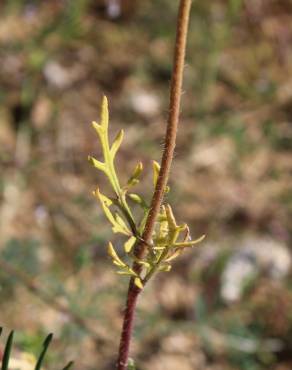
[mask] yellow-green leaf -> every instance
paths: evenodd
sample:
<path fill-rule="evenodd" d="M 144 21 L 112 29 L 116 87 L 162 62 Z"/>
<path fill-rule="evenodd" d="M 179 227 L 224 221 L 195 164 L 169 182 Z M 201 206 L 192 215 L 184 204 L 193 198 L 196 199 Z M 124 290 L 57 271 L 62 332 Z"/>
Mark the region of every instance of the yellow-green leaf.
<path fill-rule="evenodd" d="M 152 267 L 150 266 L 152 265 L 148 262 L 144 261 L 140 259 L 135 256 L 132 256 L 132 258 L 135 262 L 148 268 Z"/>
<path fill-rule="evenodd" d="M 174 253 L 164 260 L 165 262 L 169 262 L 173 260 L 179 256 L 183 251 L 183 249 L 177 249 Z"/>
<path fill-rule="evenodd" d="M 92 156 L 88 156 L 88 159 L 93 166 L 98 169 L 104 172 L 106 172 L 106 167 L 104 163 L 99 161 L 93 157 Z"/>
<path fill-rule="evenodd" d="M 128 195 L 130 199 L 139 205 L 145 210 L 148 210 L 149 208 L 146 202 L 142 197 L 135 193 L 131 193 Z"/>
<path fill-rule="evenodd" d="M 202 235 L 202 236 L 195 240 L 193 240 L 186 242 L 182 242 L 174 243 L 173 246 L 176 247 L 190 247 L 194 246 L 194 245 L 199 243 L 205 239 L 205 235 Z"/>
<path fill-rule="evenodd" d="M 139 162 L 136 166 L 132 175 L 128 181 L 127 183 L 127 187 L 130 187 L 136 185 L 139 181 L 139 179 L 138 179 L 141 174 L 143 170 L 143 166 L 142 162 Z"/>
<path fill-rule="evenodd" d="M 153 170 L 153 184 L 155 188 L 156 186 L 159 174 L 160 168 L 160 167 L 159 163 L 153 160 L 152 162 Z"/>
<path fill-rule="evenodd" d="M 164 264 L 160 266 L 159 267 L 159 271 L 162 272 L 169 272 L 171 269 L 172 268 L 170 264 Z"/>
<path fill-rule="evenodd" d="M 121 275 L 132 276 L 137 276 L 137 275 L 134 271 L 130 270 L 131 271 L 127 270 L 120 270 L 116 272 L 118 273 L 117 274 Z"/>
<path fill-rule="evenodd" d="M 109 115 L 108 105 L 108 101 L 106 96 L 103 96 L 101 108 L 101 119 L 100 126 L 104 128 L 104 130 L 106 130 L 108 129 Z"/>
<path fill-rule="evenodd" d="M 139 288 L 142 289 L 143 289 L 143 284 L 140 278 L 138 277 L 137 276 L 134 280 L 135 285 Z"/>
<path fill-rule="evenodd" d="M 126 253 L 130 253 L 136 241 L 136 237 L 135 236 L 131 236 L 124 244 L 124 249 Z"/>
<path fill-rule="evenodd" d="M 121 131 L 116 138 L 111 149 L 110 148 L 108 136 L 108 122 L 109 118 L 108 105 L 107 99 L 104 95 L 102 102 L 100 123 L 92 122 L 93 127 L 97 131 L 100 141 L 102 148 L 104 160 L 104 167 L 102 166 L 102 162 L 97 161 L 95 163 L 98 168 L 104 171 L 108 178 L 114 190 L 118 197 L 121 195 L 121 190 L 118 178 L 115 170 L 114 161 L 114 156 L 118 148 L 121 143 L 123 136 L 123 132 Z"/>
<path fill-rule="evenodd" d="M 94 193 L 97 198 L 98 198 L 100 202 L 105 215 L 112 225 L 112 229 L 114 233 L 121 233 L 128 236 L 132 234 L 131 233 L 123 219 L 116 213 L 114 216 L 109 207 L 114 203 L 110 199 L 101 193 L 100 192 L 98 188 Z"/>
<path fill-rule="evenodd" d="M 118 213 L 116 213 L 115 216 L 115 223 L 112 228 L 115 233 L 121 233 L 129 236 L 130 234 L 131 236 L 131 232 L 128 228 L 126 224 L 122 218 L 120 217 Z"/>
<path fill-rule="evenodd" d="M 176 230 L 178 226 L 175 219 L 171 206 L 168 203 L 165 208 L 166 212 L 167 221 L 168 221 L 170 231 L 171 230 Z"/>
<path fill-rule="evenodd" d="M 135 202 L 139 204 L 141 204 L 143 201 L 141 197 L 137 194 L 133 193 L 129 194 L 129 197 Z"/>
<path fill-rule="evenodd" d="M 112 157 L 114 158 L 122 142 L 124 135 L 124 131 L 122 130 L 120 130 L 113 142 L 113 143 L 110 150 Z"/>
<path fill-rule="evenodd" d="M 139 162 L 136 166 L 133 173 L 133 177 L 138 178 L 141 174 L 143 170 L 143 163 L 141 162 Z"/>
<path fill-rule="evenodd" d="M 109 255 L 112 259 L 114 264 L 120 267 L 126 267 L 127 265 L 120 259 L 115 250 L 111 242 L 109 242 L 108 247 L 108 253 Z"/>
<path fill-rule="evenodd" d="M 95 194 L 99 200 L 101 204 L 103 210 L 106 216 L 112 225 L 115 226 L 116 222 L 114 217 L 112 213 L 109 208 L 111 206 L 112 202 L 111 200 L 101 193 L 100 192 L 98 188 L 95 192 Z"/>
<path fill-rule="evenodd" d="M 96 131 L 99 136 L 103 134 L 102 133 L 103 130 L 100 124 L 99 124 L 95 121 L 93 121 L 92 124 L 93 127 Z"/>

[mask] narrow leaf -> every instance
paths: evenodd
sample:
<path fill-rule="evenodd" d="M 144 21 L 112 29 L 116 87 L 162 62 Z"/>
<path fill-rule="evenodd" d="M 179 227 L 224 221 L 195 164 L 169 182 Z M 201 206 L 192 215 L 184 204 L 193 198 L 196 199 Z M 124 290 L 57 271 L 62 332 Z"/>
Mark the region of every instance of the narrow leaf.
<path fill-rule="evenodd" d="M 109 208 L 112 203 L 112 201 L 100 192 L 99 189 L 97 189 L 94 194 L 96 195 L 100 202 L 103 210 L 106 216 L 112 225 L 115 225 L 116 223 L 115 219 L 112 213 Z"/>
<path fill-rule="evenodd" d="M 119 232 L 129 236 L 130 234 L 131 236 L 131 232 L 128 228 L 127 225 L 123 219 L 122 219 L 118 213 L 116 213 L 115 216 L 115 220 L 116 224 L 113 228 L 114 233 L 115 232 Z"/>
<path fill-rule="evenodd" d="M 142 162 L 139 162 L 136 166 L 132 175 L 128 181 L 127 183 L 128 187 L 131 187 L 135 185 L 139 182 L 139 178 L 143 170 L 143 166 Z"/>
<path fill-rule="evenodd" d="M 137 275 L 134 271 L 130 270 L 131 271 L 127 270 L 119 270 L 121 271 L 117 271 L 117 274 L 121 275 L 132 276 L 137 276 Z"/>
<path fill-rule="evenodd" d="M 108 253 L 113 260 L 114 264 L 115 264 L 121 267 L 125 267 L 126 265 L 119 257 L 116 252 L 111 242 L 109 242 L 108 245 Z"/>
<path fill-rule="evenodd" d="M 134 255 L 130 257 L 132 257 L 132 258 L 135 262 L 148 268 L 151 267 L 151 264 L 148 262 L 142 260 L 138 258 Z"/>
<path fill-rule="evenodd" d="M 104 172 L 106 172 L 106 167 L 104 163 L 99 161 L 93 157 L 92 156 L 88 156 L 88 159 L 91 164 L 96 168 Z"/>
<path fill-rule="evenodd" d="M 151 267 L 150 263 L 142 260 L 137 260 L 137 263 L 146 267 L 146 268 L 150 268 Z"/>
<path fill-rule="evenodd" d="M 101 120 L 100 124 L 103 129 L 106 130 L 108 129 L 109 115 L 108 104 L 108 100 L 106 96 L 103 96 L 101 108 L 101 116 L 100 120 Z"/>
<path fill-rule="evenodd" d="M 153 160 L 152 162 L 153 170 L 153 184 L 155 188 L 156 186 L 160 170 L 160 166 L 159 163 Z"/>
<path fill-rule="evenodd" d="M 124 244 L 124 249 L 126 253 L 127 253 L 131 252 L 132 248 L 134 245 L 136 241 L 136 237 L 135 236 L 131 236 Z"/>
<path fill-rule="evenodd" d="M 94 193 L 94 195 L 98 198 L 100 202 L 105 215 L 109 221 L 112 225 L 112 229 L 114 233 L 121 233 L 128 236 L 132 234 L 131 233 L 123 219 L 116 213 L 114 216 L 109 207 L 113 204 L 112 200 L 107 197 L 103 194 L 97 189 Z"/>
<path fill-rule="evenodd" d="M 45 355 L 50 344 L 52 340 L 53 336 L 53 334 L 49 334 L 45 340 L 43 344 L 43 348 L 41 352 L 35 367 L 35 370 L 41 370 L 42 365 Z"/>
<path fill-rule="evenodd" d="M 120 226 L 122 225 L 116 224 L 112 227 L 112 231 L 115 233 L 120 233 L 128 236 L 132 233 L 125 231 L 126 230 L 122 227 Z"/>
<path fill-rule="evenodd" d="M 202 236 L 195 240 L 193 240 L 186 242 L 182 242 L 174 243 L 173 247 L 190 247 L 194 246 L 194 245 L 199 243 L 205 239 L 205 235 L 202 235 Z"/>
<path fill-rule="evenodd" d="M 143 289 L 143 285 L 141 279 L 138 277 L 137 276 L 134 280 L 134 283 L 138 288 Z"/>
<path fill-rule="evenodd" d="M 5 347 L 2 361 L 2 365 L 1 370 L 8 370 L 9 362 L 13 341 L 14 332 L 12 331 L 11 331 L 8 337 Z"/>
<path fill-rule="evenodd" d="M 112 157 L 114 158 L 122 142 L 124 134 L 124 131 L 122 130 L 120 130 L 113 142 L 112 146 L 110 150 Z"/>
<path fill-rule="evenodd" d="M 161 272 L 169 272 L 171 269 L 172 268 L 171 265 L 167 264 L 166 264 L 159 266 L 159 269 L 157 269 Z"/>
<path fill-rule="evenodd" d="M 102 130 L 103 130 L 101 126 L 101 125 L 94 121 L 93 120 L 92 125 L 93 127 L 96 131 L 99 136 L 103 135 L 102 134 Z"/>
<path fill-rule="evenodd" d="M 182 249 L 177 249 L 174 253 L 164 260 L 165 262 L 169 262 L 173 260 L 180 255 L 183 251 Z"/>
<path fill-rule="evenodd" d="M 146 202 L 142 197 L 135 193 L 131 193 L 128 195 L 130 199 L 141 206 L 144 210 L 148 210 L 149 208 Z"/>
<path fill-rule="evenodd" d="M 175 219 L 171 206 L 169 204 L 165 206 L 167 220 L 168 222 L 170 231 L 171 230 L 175 230 L 179 227 L 178 226 Z"/>
<path fill-rule="evenodd" d="M 69 370 L 72 366 L 74 363 L 75 362 L 71 361 L 61 370 Z"/>

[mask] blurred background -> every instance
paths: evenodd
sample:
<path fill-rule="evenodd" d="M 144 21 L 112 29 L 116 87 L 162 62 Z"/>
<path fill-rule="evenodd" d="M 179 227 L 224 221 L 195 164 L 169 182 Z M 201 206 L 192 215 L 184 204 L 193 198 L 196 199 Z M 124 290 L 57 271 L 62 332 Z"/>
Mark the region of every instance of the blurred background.
<path fill-rule="evenodd" d="M 56 338 L 47 359 L 47 368 L 55 368 L 69 360 L 75 360 L 75 369 L 113 370 L 128 280 L 116 275 L 106 254 L 106 245 L 109 238 L 119 245 L 91 192 L 98 184 L 105 193 L 109 192 L 107 182 L 87 161 L 88 153 L 98 157 L 101 153 L 97 137 L 89 122 L 98 120 L 102 94 L 108 95 L 111 113 L 110 130 L 113 135 L 123 127 L 127 135 L 118 156 L 119 174 L 125 182 L 139 159 L 146 166 L 142 185 L 137 189 L 149 200 L 152 191 L 151 159 L 160 160 L 168 105 L 168 95 L 178 1 L 106 0 L 56 0 L 42 1 L 10 0 L 0 2 L 0 249 L 1 326 L 17 330 L 15 357 L 21 359 L 21 370 L 31 368 L 29 353 L 37 353 L 46 333 L 53 332 Z M 287 370 L 292 368 L 292 293 L 291 289 L 292 187 L 292 2 L 287 0 L 206 0 L 193 2 L 185 75 L 183 105 L 178 142 L 167 199 L 176 211 L 178 221 L 189 223 L 194 238 L 207 233 L 205 241 L 178 259 L 170 273 L 158 275 L 145 291 L 139 303 L 132 354 L 139 370 L 259 370 L 264 369 Z"/>

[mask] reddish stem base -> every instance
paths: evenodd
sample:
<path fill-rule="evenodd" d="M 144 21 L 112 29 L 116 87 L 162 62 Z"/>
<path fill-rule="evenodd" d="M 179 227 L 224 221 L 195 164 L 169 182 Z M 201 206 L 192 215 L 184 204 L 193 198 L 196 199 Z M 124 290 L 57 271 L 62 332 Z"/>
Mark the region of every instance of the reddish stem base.
<path fill-rule="evenodd" d="M 134 318 L 135 310 L 137 302 L 137 299 L 141 290 L 135 286 L 133 279 L 132 279 L 129 285 L 128 293 L 125 311 L 120 345 L 119 350 L 119 355 L 116 367 L 117 370 L 126 370 L 128 366 L 128 361 L 130 345 L 130 342 L 132 334 Z"/>

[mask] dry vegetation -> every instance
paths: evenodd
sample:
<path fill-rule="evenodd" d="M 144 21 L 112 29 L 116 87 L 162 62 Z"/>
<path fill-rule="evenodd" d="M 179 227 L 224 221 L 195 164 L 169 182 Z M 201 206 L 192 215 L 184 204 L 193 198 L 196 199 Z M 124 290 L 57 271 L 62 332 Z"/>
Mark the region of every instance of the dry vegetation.
<path fill-rule="evenodd" d="M 126 139 L 120 154 L 119 170 L 122 177 L 130 173 L 137 160 L 142 160 L 150 173 L 150 158 L 159 160 L 166 115 L 175 19 L 177 3 L 167 0 L 131 3 L 117 18 L 109 18 L 104 1 L 43 1 L 10 0 L 1 2 L 0 43 L 0 237 L 1 259 L 21 271 L 75 315 L 81 316 L 96 335 L 75 324 L 68 313 L 61 313 L 45 303 L 12 274 L 1 268 L 1 325 L 18 330 L 16 338 L 20 352 L 38 352 L 40 340 L 49 332 L 55 332 L 55 347 L 48 359 L 48 368 L 72 358 L 76 360 L 75 369 L 111 369 L 116 356 L 117 337 L 120 330 L 123 299 L 127 283 L 114 275 L 106 256 L 105 247 L 110 231 L 91 193 L 97 183 L 104 189 L 107 183 L 87 163 L 87 154 L 100 154 L 95 135 L 89 123 L 98 118 L 101 95 L 106 92 L 110 101 L 112 130 L 126 129 Z M 263 369 L 288 370 L 292 365 L 291 349 L 292 345 L 291 245 L 292 239 L 292 6 L 291 0 L 207 0 L 194 2 L 193 6 L 185 78 L 184 106 L 169 198 L 175 204 L 180 217 L 188 222 L 196 236 L 207 233 L 207 241 L 176 264 L 172 273 L 157 277 L 156 283 L 149 286 L 141 300 L 133 350 L 139 370 L 259 370 Z M 228 269 L 247 272 L 242 279 L 236 275 L 233 280 L 244 285 L 234 301 L 223 294 L 223 284 L 229 279 Z M 140 191 L 150 197 L 151 176 L 143 181 L 150 185 Z"/>

